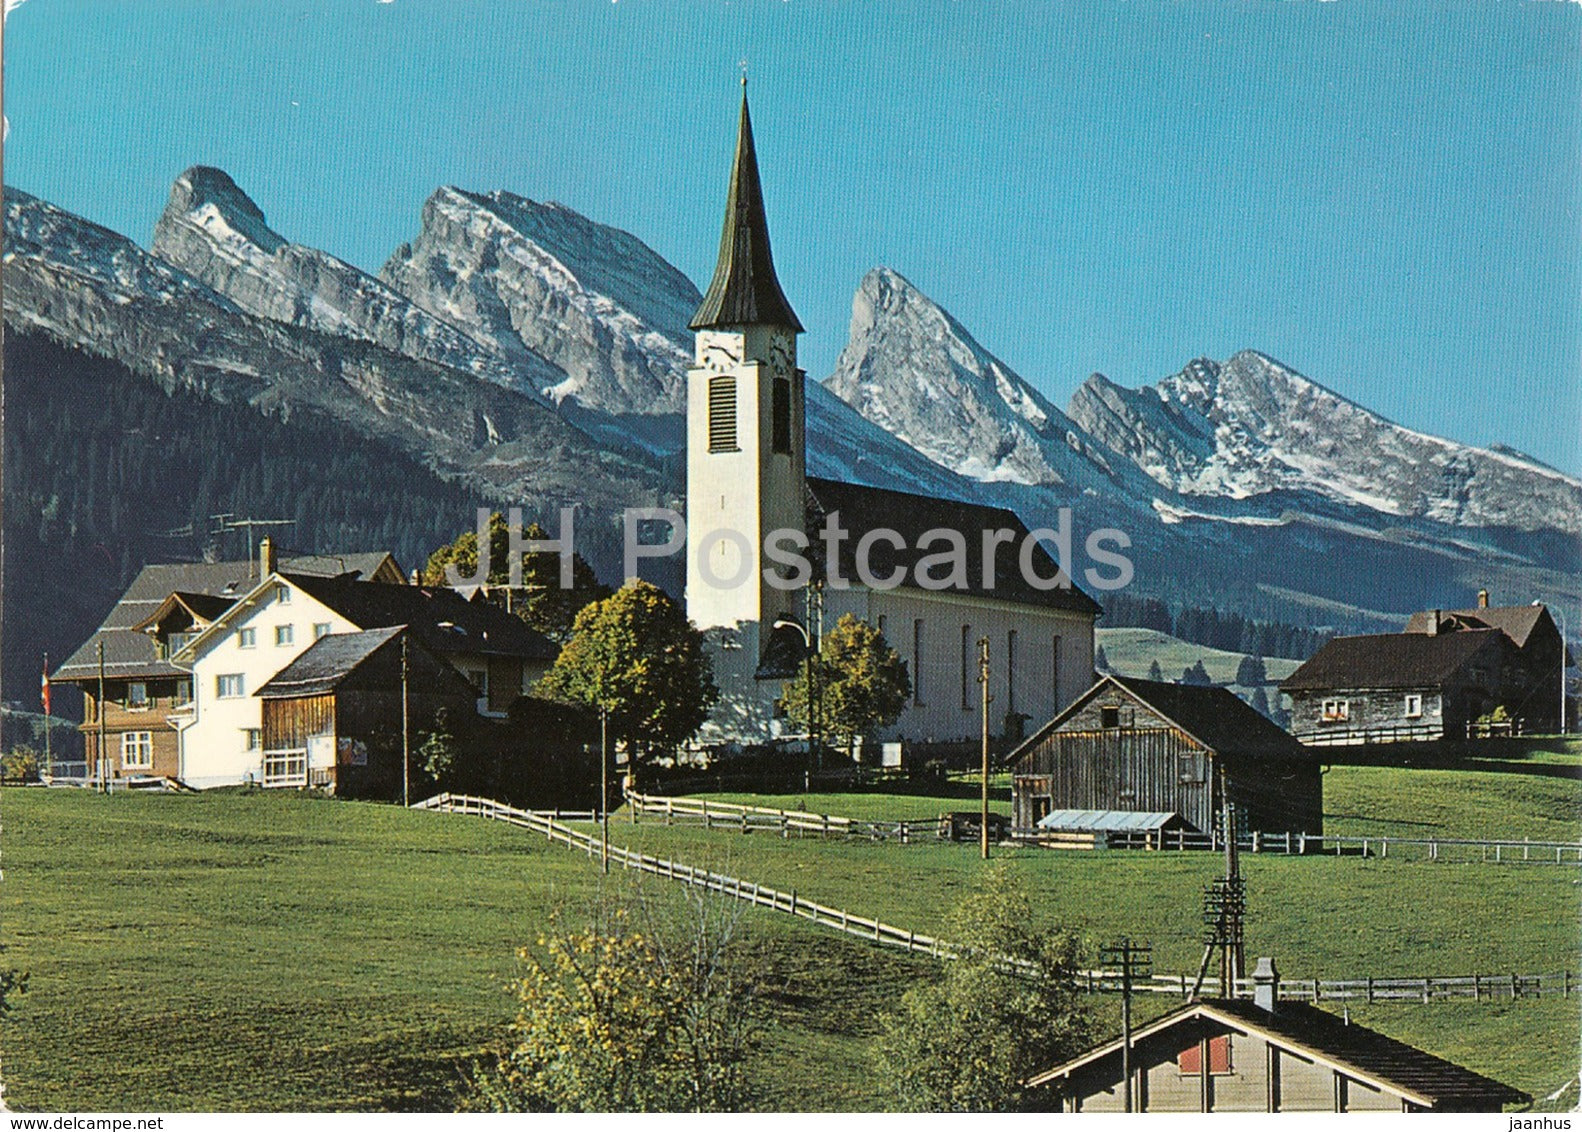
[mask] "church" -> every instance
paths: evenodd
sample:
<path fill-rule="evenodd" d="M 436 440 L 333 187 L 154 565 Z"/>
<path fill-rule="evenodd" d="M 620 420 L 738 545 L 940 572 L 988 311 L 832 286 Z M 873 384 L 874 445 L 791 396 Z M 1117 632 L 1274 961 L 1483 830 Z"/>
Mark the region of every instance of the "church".
<path fill-rule="evenodd" d="M 805 372 L 797 367 L 797 337 L 803 330 L 775 275 L 744 80 L 737 139 L 716 271 L 691 325 L 696 350 L 687 381 L 687 615 L 705 633 L 722 698 L 699 738 L 705 743 L 760 743 L 801 734 L 776 709 L 785 680 L 796 675 L 807 645 L 848 612 L 876 627 L 909 667 L 913 695 L 898 722 L 879 738 L 923 744 L 966 741 L 980 735 L 979 640 L 989 641 L 990 735 L 1019 738 L 1027 721 L 1042 725 L 1092 684 L 1096 602 L 1073 584 L 1016 515 L 1005 509 L 848 484 L 806 475 Z"/>

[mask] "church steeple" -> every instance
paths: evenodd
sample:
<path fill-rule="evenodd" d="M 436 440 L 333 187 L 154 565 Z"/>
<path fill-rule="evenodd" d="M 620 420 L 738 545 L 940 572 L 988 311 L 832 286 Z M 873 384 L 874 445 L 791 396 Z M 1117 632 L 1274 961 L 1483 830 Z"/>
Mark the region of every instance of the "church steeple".
<path fill-rule="evenodd" d="M 803 329 L 779 285 L 773 268 L 768 230 L 752 134 L 744 77 L 737 143 L 716 270 L 709 289 L 689 325 L 692 330 L 774 324 L 800 333 Z"/>

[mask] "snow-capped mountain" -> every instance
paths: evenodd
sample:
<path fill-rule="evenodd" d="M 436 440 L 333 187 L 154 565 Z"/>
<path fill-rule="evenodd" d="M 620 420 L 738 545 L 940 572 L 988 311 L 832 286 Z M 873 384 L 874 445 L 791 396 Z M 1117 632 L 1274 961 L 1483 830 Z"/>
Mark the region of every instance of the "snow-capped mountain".
<path fill-rule="evenodd" d="M 263 211 L 225 172 L 198 165 L 180 174 L 154 230 L 153 254 L 233 301 L 240 309 L 258 317 L 327 334 L 366 340 L 400 354 L 476 374 L 538 398 L 542 389 L 564 379 L 564 373 L 531 352 L 521 351 L 505 361 L 457 328 L 361 270 L 319 250 L 290 242 L 269 227 Z"/>
<path fill-rule="evenodd" d="M 249 404 L 268 414 L 317 413 L 397 447 L 447 475 L 468 481 L 487 497 L 516 501 L 573 499 L 609 501 L 656 490 L 664 474 L 637 452 L 602 448 L 540 400 L 463 370 L 389 350 L 361 334 L 345 334 L 256 315 L 195 277 L 111 231 L 10 187 L 5 190 L 5 322 L 16 327 L 42 331 L 61 343 L 115 360 L 172 392 Z M 268 272 L 234 272 L 227 279 L 250 304 L 266 302 Z M 267 239 L 260 223 L 251 236 Z"/>
<path fill-rule="evenodd" d="M 1261 353 L 1245 349 L 1222 363 L 1200 358 L 1153 386 L 1129 391 L 1095 374 L 1072 396 L 1071 418 L 1110 449 L 1130 460 L 1159 486 L 1182 496 L 1252 501 L 1279 493 L 1303 492 L 1397 519 L 1422 519 L 1455 527 L 1582 532 L 1582 483 L 1511 450 L 1482 449 L 1406 429 L 1354 403 Z"/>
<path fill-rule="evenodd" d="M 445 186 L 431 195 L 423 207 L 420 233 L 398 248 L 381 270 L 380 279 L 419 305 L 467 332 L 473 339 L 508 361 L 541 357 L 559 370 L 559 377 L 540 389 L 557 403 L 571 398 L 584 407 L 614 414 L 676 414 L 682 409 L 691 337 L 686 325 L 700 298 L 692 282 L 630 233 L 594 222 L 561 204 L 540 203 L 505 192 L 476 193 Z"/>
<path fill-rule="evenodd" d="M 981 481 L 1056 485 L 1073 481 L 1080 485 L 1110 470 L 1105 455 L 1089 444 L 1073 422 L 1000 360 L 988 352 L 952 316 L 895 271 L 879 267 L 866 274 L 854 295 L 849 339 L 826 386 L 869 420 L 963 477 Z"/>

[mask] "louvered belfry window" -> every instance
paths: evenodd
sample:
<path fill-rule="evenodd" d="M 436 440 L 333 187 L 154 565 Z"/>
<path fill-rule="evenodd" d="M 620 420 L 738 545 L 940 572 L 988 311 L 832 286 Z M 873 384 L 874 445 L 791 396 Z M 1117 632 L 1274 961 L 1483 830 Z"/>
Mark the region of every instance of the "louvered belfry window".
<path fill-rule="evenodd" d="M 720 376 L 710 378 L 708 404 L 709 452 L 729 452 L 738 450 L 737 437 L 737 412 L 736 381 L 735 377 Z"/>

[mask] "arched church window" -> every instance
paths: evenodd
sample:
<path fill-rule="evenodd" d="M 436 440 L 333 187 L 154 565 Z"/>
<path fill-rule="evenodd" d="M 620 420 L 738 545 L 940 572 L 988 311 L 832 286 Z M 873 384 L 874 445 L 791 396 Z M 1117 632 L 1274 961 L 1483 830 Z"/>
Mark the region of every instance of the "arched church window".
<path fill-rule="evenodd" d="M 730 452 L 739 450 L 737 440 L 737 412 L 736 381 L 734 377 L 718 376 L 710 379 L 708 393 L 708 446 L 710 452 Z"/>
<path fill-rule="evenodd" d="M 773 453 L 790 455 L 792 450 L 791 401 L 791 384 L 789 378 L 774 378 L 772 389 L 772 419 L 771 423 L 772 449 Z"/>

